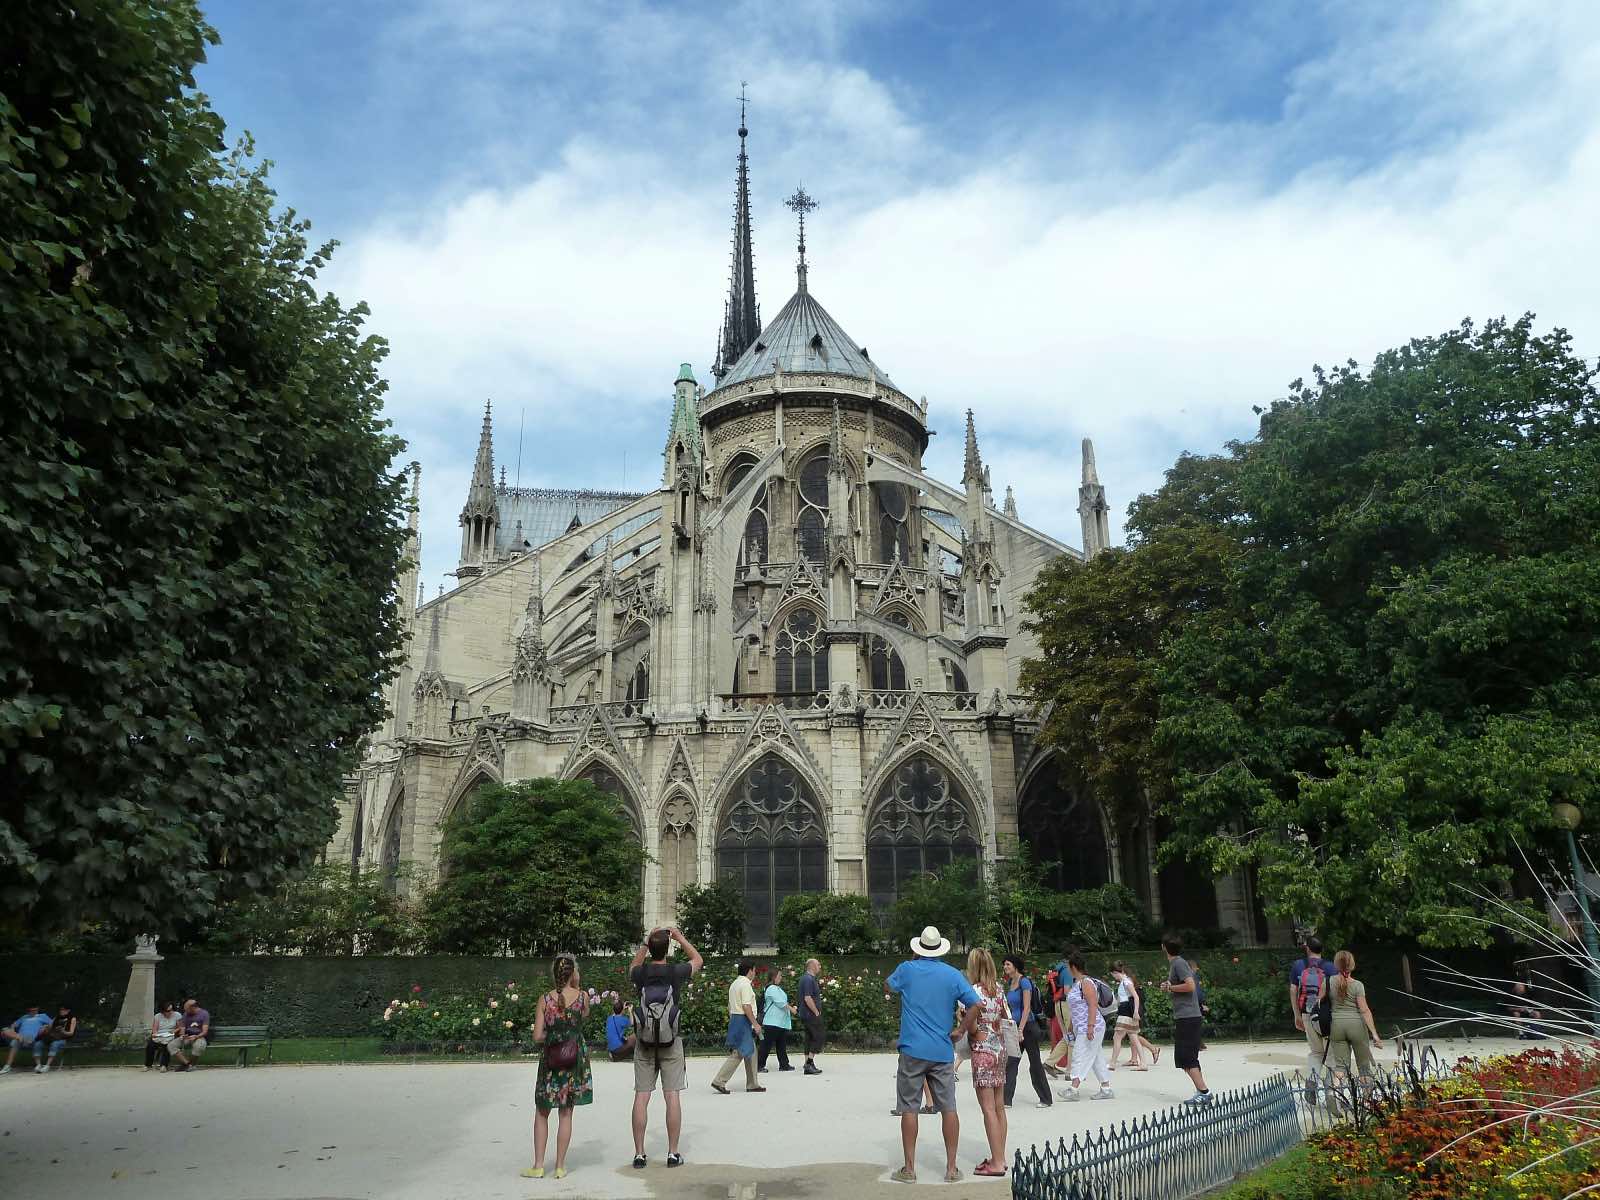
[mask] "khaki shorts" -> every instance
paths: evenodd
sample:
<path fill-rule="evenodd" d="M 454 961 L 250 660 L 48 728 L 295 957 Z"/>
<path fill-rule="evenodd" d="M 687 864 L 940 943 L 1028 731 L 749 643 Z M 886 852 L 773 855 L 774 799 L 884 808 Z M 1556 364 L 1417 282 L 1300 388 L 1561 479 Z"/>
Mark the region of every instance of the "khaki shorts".
<path fill-rule="evenodd" d="M 180 1045 L 175 1039 L 170 1048 L 192 1059 L 197 1059 L 206 1051 L 208 1044 L 207 1039 L 201 1037 L 193 1040 L 192 1042 Z"/>
<path fill-rule="evenodd" d="M 929 1085 L 934 1110 L 939 1113 L 957 1111 L 955 1087 L 955 1067 L 953 1062 L 937 1062 L 913 1057 L 902 1053 L 899 1057 L 896 1076 L 897 1112 L 902 1115 L 920 1113 L 925 1082 Z"/>
<path fill-rule="evenodd" d="M 635 1070 L 635 1091 L 648 1094 L 655 1090 L 658 1077 L 663 1092 L 680 1092 L 687 1089 L 686 1058 L 682 1038 L 678 1037 L 670 1046 L 660 1047 L 642 1044 L 636 1045 L 633 1058 Z"/>

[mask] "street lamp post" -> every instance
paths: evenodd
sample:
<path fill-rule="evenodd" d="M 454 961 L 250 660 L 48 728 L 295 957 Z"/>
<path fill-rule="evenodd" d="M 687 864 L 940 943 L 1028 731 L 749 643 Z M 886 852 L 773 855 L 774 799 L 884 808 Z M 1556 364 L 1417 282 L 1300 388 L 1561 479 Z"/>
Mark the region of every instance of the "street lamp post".
<path fill-rule="evenodd" d="M 1562 826 L 1566 834 L 1573 875 L 1573 891 L 1578 905 L 1583 938 L 1589 960 L 1589 967 L 1586 973 L 1587 989 L 1597 1008 L 1600 1009 L 1600 939 L 1589 904 L 1583 869 L 1578 852 L 1575 831 L 1582 824 L 1583 812 L 1577 805 L 1563 801 L 1552 804 L 1552 811 L 1558 824 Z"/>

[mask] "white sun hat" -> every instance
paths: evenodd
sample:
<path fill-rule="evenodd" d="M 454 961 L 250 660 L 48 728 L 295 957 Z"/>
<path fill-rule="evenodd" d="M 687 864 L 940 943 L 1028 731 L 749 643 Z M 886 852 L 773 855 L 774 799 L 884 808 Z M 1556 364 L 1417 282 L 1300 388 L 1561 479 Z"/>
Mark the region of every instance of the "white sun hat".
<path fill-rule="evenodd" d="M 942 937 L 937 927 L 931 925 L 924 928 L 920 937 L 912 940 L 909 945 L 914 954 L 927 958 L 941 958 L 948 954 L 951 948 L 951 944 L 948 939 Z"/>

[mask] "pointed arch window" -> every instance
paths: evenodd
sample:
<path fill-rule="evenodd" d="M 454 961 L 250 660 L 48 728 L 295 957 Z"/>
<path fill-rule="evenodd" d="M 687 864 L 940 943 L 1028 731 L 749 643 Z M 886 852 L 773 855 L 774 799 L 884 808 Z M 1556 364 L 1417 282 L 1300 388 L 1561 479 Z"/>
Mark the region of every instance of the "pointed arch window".
<path fill-rule="evenodd" d="M 650 695 L 650 670 L 648 653 L 639 660 L 629 678 L 625 699 L 631 704 L 642 704 L 648 700 Z"/>
<path fill-rule="evenodd" d="M 877 507 L 877 549 L 881 562 L 891 562 L 898 556 L 899 562 L 910 563 L 909 506 L 906 487 L 891 483 L 874 483 L 872 487 Z"/>
<path fill-rule="evenodd" d="M 756 490 L 746 522 L 739 554 L 740 561 L 748 567 L 768 562 L 769 538 L 768 491 L 766 484 L 762 483 Z M 724 497 L 735 490 L 757 464 L 755 459 L 745 456 L 736 460 L 726 476 L 723 492 Z"/>
<path fill-rule="evenodd" d="M 351 835 L 351 864 L 354 869 L 360 869 L 363 847 L 364 825 L 364 798 L 358 797 L 353 811 Z"/>
<path fill-rule="evenodd" d="M 727 802 L 717 833 L 717 878 L 738 881 L 750 912 L 745 936 L 748 945 L 771 945 L 776 915 L 783 900 L 790 895 L 823 891 L 827 888 L 825 827 L 816 795 L 794 768 L 779 756 L 768 754 L 757 760 L 737 781 Z"/>
<path fill-rule="evenodd" d="M 888 640 L 878 635 L 872 635 L 869 642 L 869 675 L 872 691 L 902 691 L 906 689 L 906 674 L 903 661 Z"/>
<path fill-rule="evenodd" d="M 1064 786 L 1056 763 L 1051 762 L 1038 771 L 1020 798 L 1018 820 L 1020 837 L 1040 863 L 1051 864 L 1045 880 L 1059 891 L 1095 888 L 1110 882 L 1110 861 L 1105 832 L 1093 801 Z"/>
<path fill-rule="evenodd" d="M 802 464 L 798 478 L 800 509 L 797 517 L 796 542 L 800 557 L 814 563 L 821 563 L 825 557 L 827 521 L 829 501 L 827 452 L 815 453 Z"/>
<path fill-rule="evenodd" d="M 786 619 L 776 639 L 775 668 L 775 690 L 781 694 L 810 694 L 829 690 L 827 654 L 820 617 L 810 608 L 796 608 Z"/>
<path fill-rule="evenodd" d="M 381 878 L 384 889 L 391 893 L 398 891 L 402 832 L 404 821 L 404 797 L 396 801 L 384 834 L 380 855 Z"/>
<path fill-rule="evenodd" d="M 589 783 L 598 790 L 612 797 L 617 807 L 629 821 L 634 839 L 642 844 L 641 828 L 638 814 L 628 790 L 621 780 L 611 769 L 601 762 L 594 762 L 576 778 Z"/>
<path fill-rule="evenodd" d="M 943 766 L 927 755 L 917 754 L 905 760 L 881 786 L 876 796 L 867 839 L 868 896 L 875 911 L 884 912 L 893 906 L 906 882 L 960 859 L 976 859 L 981 851 L 968 804 Z"/>

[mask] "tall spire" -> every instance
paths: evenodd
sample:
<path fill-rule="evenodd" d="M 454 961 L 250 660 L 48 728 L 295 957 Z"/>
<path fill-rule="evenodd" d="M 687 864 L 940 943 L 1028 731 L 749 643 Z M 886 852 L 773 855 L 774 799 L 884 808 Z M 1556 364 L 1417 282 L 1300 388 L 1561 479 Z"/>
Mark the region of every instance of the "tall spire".
<path fill-rule="evenodd" d="M 441 670 L 440 639 L 440 613 L 442 605 L 436 603 L 432 609 L 429 638 L 426 649 L 424 662 L 420 679 L 438 675 Z"/>
<path fill-rule="evenodd" d="M 1004 506 L 1002 510 L 1005 516 L 1013 520 L 1018 520 L 1019 516 L 1012 486 L 1007 484 Z"/>
<path fill-rule="evenodd" d="M 805 215 L 819 206 L 806 192 L 801 184 L 792 197 L 784 201 L 785 205 L 797 214 L 798 222 L 798 241 L 797 284 L 800 294 L 808 291 L 805 232 Z"/>
<path fill-rule="evenodd" d="M 832 403 L 832 408 L 829 447 L 829 467 L 831 471 L 846 474 L 841 418 L 839 402 L 836 397 Z"/>
<path fill-rule="evenodd" d="M 964 485 L 975 478 L 981 485 L 983 481 L 983 466 L 978 446 L 974 422 L 973 410 L 969 408 L 966 415 L 964 470 L 962 480 Z"/>
<path fill-rule="evenodd" d="M 761 328 L 755 293 L 746 139 L 748 131 L 745 120 L 746 98 L 741 84 L 741 114 L 738 132 L 740 143 L 736 181 L 736 195 L 730 290 L 725 306 L 724 323 L 713 367 L 713 376 L 719 380 L 759 336 Z"/>
<path fill-rule="evenodd" d="M 470 511 L 483 505 L 494 507 L 494 474 L 492 420 L 492 400 L 486 402 L 467 506 Z"/>
<path fill-rule="evenodd" d="M 682 363 L 674 385 L 674 404 L 665 451 L 666 455 L 666 472 L 665 487 L 675 486 L 674 467 L 674 448 L 681 444 L 690 458 L 694 482 L 698 482 L 703 460 L 703 447 L 698 406 L 699 388 L 690 363 Z"/>
<path fill-rule="evenodd" d="M 473 473 L 466 502 L 459 518 L 463 531 L 461 553 L 457 571 L 458 578 L 481 574 L 484 565 L 495 558 L 498 520 L 498 502 L 495 484 L 493 454 L 492 401 L 486 401 Z"/>

